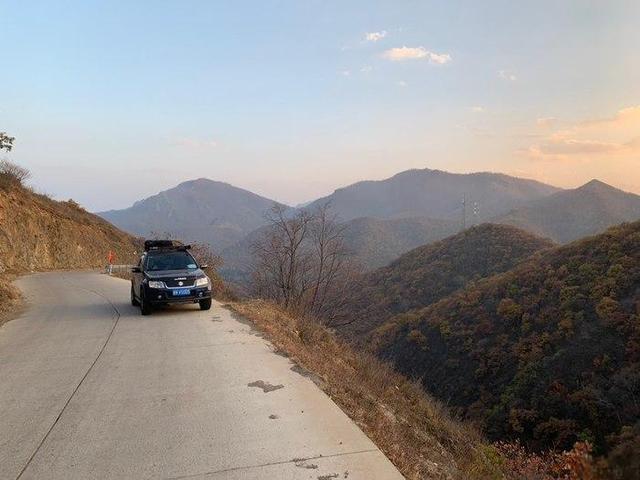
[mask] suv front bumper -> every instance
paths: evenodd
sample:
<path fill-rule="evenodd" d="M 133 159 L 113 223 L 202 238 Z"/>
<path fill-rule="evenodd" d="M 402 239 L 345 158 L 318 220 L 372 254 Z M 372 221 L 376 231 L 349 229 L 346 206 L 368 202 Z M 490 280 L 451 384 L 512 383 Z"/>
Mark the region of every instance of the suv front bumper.
<path fill-rule="evenodd" d="M 145 288 L 145 300 L 152 305 L 178 304 L 193 303 L 212 298 L 211 291 L 208 287 L 189 287 L 190 295 L 176 296 L 174 294 L 175 289 L 168 288 L 162 289 L 151 288 L 147 286 Z"/>

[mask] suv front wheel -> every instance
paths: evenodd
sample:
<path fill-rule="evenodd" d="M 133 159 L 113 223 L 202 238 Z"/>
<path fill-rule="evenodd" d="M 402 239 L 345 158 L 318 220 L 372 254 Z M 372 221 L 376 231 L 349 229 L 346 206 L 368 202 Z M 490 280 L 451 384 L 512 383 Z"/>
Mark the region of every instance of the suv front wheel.
<path fill-rule="evenodd" d="M 141 288 L 139 303 L 141 312 L 141 315 L 146 316 L 146 315 L 150 315 L 152 311 L 151 305 L 146 301 L 144 297 L 145 297 L 143 289 Z"/>
<path fill-rule="evenodd" d="M 135 296 L 133 285 L 131 287 L 131 305 L 134 306 L 138 306 L 139 304 L 139 303 Z"/>
<path fill-rule="evenodd" d="M 212 302 L 211 298 L 207 298 L 209 299 L 204 299 L 199 301 L 199 305 L 201 310 L 208 310 L 211 308 Z"/>

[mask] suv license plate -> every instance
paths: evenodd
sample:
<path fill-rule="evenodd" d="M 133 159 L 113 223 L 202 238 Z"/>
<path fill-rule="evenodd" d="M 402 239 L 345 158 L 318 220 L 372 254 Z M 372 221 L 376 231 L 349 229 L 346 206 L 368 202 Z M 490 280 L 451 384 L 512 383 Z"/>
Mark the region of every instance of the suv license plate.
<path fill-rule="evenodd" d="M 175 289 L 177 290 L 173 290 L 173 296 L 189 296 L 190 294 L 190 289 Z"/>

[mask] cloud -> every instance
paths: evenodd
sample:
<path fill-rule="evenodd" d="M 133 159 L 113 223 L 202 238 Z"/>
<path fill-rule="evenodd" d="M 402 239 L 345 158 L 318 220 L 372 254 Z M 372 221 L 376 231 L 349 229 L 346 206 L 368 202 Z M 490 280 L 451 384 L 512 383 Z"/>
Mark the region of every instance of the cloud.
<path fill-rule="evenodd" d="M 429 58 L 430 63 L 439 64 L 443 64 L 448 63 L 452 60 L 450 55 L 448 54 L 437 54 L 432 52 L 428 52 Z"/>
<path fill-rule="evenodd" d="M 403 88 L 408 86 L 407 82 L 403 80 L 401 80 L 397 82 L 397 84 L 398 86 Z"/>
<path fill-rule="evenodd" d="M 498 73 L 499 78 L 510 81 L 515 81 L 517 80 L 517 76 L 513 73 L 505 70 L 500 70 Z"/>
<path fill-rule="evenodd" d="M 382 53 L 382 57 L 391 61 L 402 61 L 422 59 L 427 59 L 430 63 L 440 65 L 448 63 L 452 60 L 451 55 L 444 53 L 435 53 L 427 50 L 423 47 L 408 47 L 404 46 L 389 49 Z"/>
<path fill-rule="evenodd" d="M 536 124 L 537 126 L 547 128 L 553 126 L 556 122 L 557 119 L 554 117 L 541 117 L 536 120 Z"/>
<path fill-rule="evenodd" d="M 484 107 L 480 106 L 473 106 L 472 108 L 471 106 L 471 111 L 475 113 L 481 113 L 485 111 Z"/>
<path fill-rule="evenodd" d="M 384 31 L 376 32 L 369 32 L 365 34 L 365 41 L 372 42 L 376 42 L 386 37 L 387 36 L 387 32 L 383 30 Z"/>
<path fill-rule="evenodd" d="M 373 69 L 373 67 L 369 65 L 364 65 L 360 70 L 361 73 L 365 74 L 369 74 Z"/>
<path fill-rule="evenodd" d="M 351 74 L 350 70 L 344 70 L 340 72 L 341 75 L 345 77 L 350 77 L 351 75 Z"/>
<path fill-rule="evenodd" d="M 610 126 L 624 127 L 629 125 L 636 126 L 640 126 L 640 105 L 621 109 L 612 116 L 611 117 L 591 120 L 586 120 L 578 124 L 579 128 Z"/>
<path fill-rule="evenodd" d="M 521 150 L 518 152 L 534 160 L 559 161 L 594 159 L 640 158 L 640 138 L 638 134 L 640 130 L 640 106 L 634 106 L 620 109 L 613 115 L 609 117 L 582 120 L 573 123 L 560 130 L 556 130 L 549 134 L 539 143 Z M 546 127 L 552 126 L 556 122 L 555 118 L 550 117 L 536 120 L 538 125 Z"/>
<path fill-rule="evenodd" d="M 624 144 L 591 140 L 582 140 L 571 138 L 553 138 L 548 142 L 537 146 L 537 150 L 544 155 L 567 155 L 590 154 L 611 154 L 622 150 L 626 147 Z"/>

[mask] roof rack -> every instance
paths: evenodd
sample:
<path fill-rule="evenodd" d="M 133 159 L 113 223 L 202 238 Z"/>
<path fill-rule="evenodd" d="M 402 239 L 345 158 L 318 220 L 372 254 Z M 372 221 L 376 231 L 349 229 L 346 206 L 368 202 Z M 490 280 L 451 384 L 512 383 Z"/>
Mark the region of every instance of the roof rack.
<path fill-rule="evenodd" d="M 187 250 L 191 248 L 191 245 L 185 245 L 181 242 L 177 240 L 145 240 L 144 245 L 144 250 L 147 252 L 153 250 Z"/>

